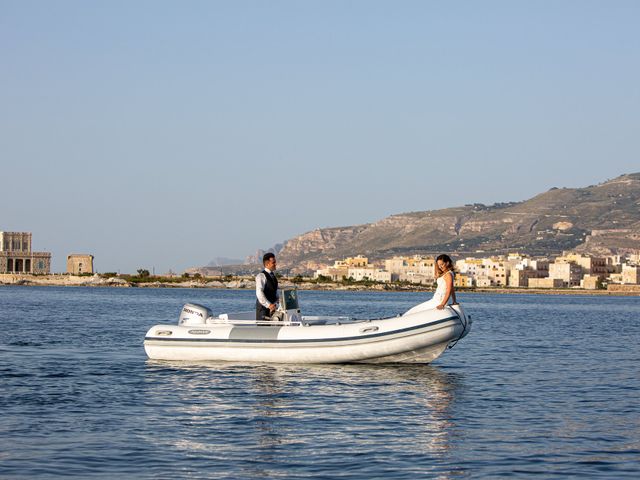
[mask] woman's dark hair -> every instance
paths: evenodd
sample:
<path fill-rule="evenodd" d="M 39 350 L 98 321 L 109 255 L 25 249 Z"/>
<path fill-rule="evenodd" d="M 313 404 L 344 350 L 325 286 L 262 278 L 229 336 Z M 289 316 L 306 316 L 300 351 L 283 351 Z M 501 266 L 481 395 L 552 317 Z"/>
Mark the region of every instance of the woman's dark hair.
<path fill-rule="evenodd" d="M 454 270 L 453 262 L 449 256 L 445 254 L 441 254 L 436 258 L 436 262 L 441 261 L 445 264 L 445 266 L 449 268 L 450 270 Z"/>

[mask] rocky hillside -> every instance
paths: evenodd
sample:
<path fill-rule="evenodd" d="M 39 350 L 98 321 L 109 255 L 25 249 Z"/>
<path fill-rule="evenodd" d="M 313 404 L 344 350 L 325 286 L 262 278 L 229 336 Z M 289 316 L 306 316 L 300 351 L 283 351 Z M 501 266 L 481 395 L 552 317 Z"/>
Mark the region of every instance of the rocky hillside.
<path fill-rule="evenodd" d="M 344 257 L 363 254 L 373 259 L 402 254 L 432 253 L 445 252 L 458 256 L 473 254 L 477 256 L 517 251 L 534 255 L 556 255 L 564 250 L 573 249 L 601 254 L 623 253 L 627 251 L 640 249 L 640 173 L 621 176 L 598 185 L 581 188 L 555 188 L 522 202 L 489 205 L 477 204 L 439 210 L 393 215 L 371 224 L 321 229 L 311 231 L 286 241 L 279 255 L 279 268 L 290 268 L 293 272 L 310 270 Z"/>

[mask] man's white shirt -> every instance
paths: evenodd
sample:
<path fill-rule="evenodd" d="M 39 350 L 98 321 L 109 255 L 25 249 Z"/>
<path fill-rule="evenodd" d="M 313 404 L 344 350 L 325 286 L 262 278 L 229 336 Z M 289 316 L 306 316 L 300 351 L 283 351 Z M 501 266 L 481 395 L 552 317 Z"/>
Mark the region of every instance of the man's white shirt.
<path fill-rule="evenodd" d="M 261 271 L 256 277 L 256 295 L 259 303 L 268 309 L 271 302 L 269 302 L 264 294 L 264 288 L 267 281 L 265 274 Z M 273 273 L 269 269 L 265 268 L 265 271 L 270 274 Z M 276 296 L 278 299 L 277 289 L 276 291 Z"/>

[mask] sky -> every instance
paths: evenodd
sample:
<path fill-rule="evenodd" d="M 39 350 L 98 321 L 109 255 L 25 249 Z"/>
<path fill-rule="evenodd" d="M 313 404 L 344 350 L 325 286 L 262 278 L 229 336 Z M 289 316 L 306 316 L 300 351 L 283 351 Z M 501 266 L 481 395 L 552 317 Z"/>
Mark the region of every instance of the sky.
<path fill-rule="evenodd" d="M 373 222 L 393 214 L 481 203 L 521 201 L 554 187 L 584 187 L 640 169 L 640 2 L 634 1 L 350 1 L 67 1 L 0 0 L 0 231 L 32 231 L 34 251 L 52 251 L 52 271 L 62 272 L 69 253 L 93 253 L 97 271 L 133 272 L 142 267 L 159 274 L 205 264 L 217 257 L 240 258 L 313 229 Z"/>

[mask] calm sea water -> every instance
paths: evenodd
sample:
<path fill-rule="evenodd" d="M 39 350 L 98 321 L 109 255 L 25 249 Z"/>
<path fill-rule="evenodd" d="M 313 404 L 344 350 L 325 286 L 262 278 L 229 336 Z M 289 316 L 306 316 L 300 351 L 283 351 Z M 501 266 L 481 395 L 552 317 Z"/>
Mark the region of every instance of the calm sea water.
<path fill-rule="evenodd" d="M 215 313 L 253 308 L 253 292 L 217 290 L 0 287 L 0 478 L 309 478 L 389 479 L 513 477 L 565 478 L 569 477 L 638 478 L 640 468 L 640 298 L 572 296 L 496 295 L 458 295 L 475 322 L 472 333 L 430 366 L 339 365 L 333 366 L 194 364 L 148 361 L 141 344 L 146 330 L 155 323 L 175 323 L 182 304 L 190 301 L 212 306 Z M 303 313 L 376 317 L 400 313 L 429 295 L 416 293 L 349 293 L 300 291 Z"/>

